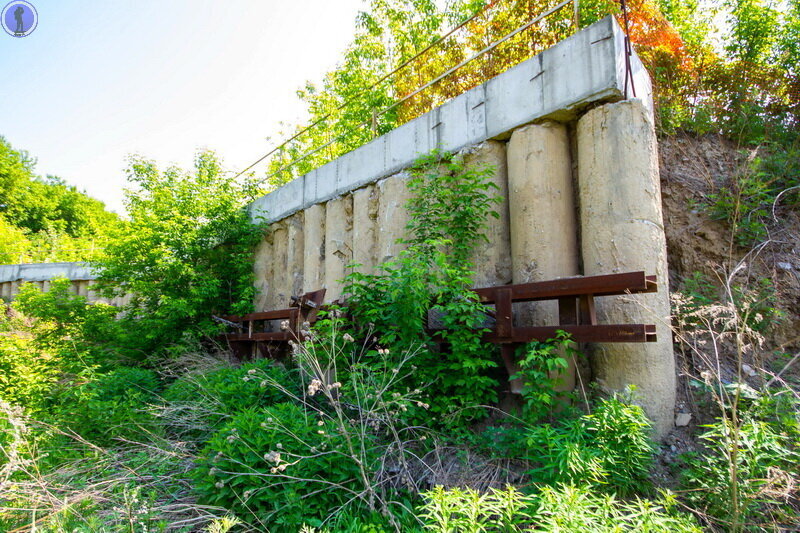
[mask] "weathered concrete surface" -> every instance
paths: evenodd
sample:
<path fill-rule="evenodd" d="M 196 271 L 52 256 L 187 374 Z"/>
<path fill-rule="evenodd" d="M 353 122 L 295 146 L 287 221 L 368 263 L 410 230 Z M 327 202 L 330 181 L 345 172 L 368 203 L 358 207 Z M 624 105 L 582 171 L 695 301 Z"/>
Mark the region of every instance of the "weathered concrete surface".
<path fill-rule="evenodd" d="M 268 222 L 280 220 L 293 213 L 396 173 L 408 167 L 419 157 L 437 148 L 453 152 L 491 138 L 507 138 L 516 127 L 549 117 L 562 121 L 575 119 L 582 110 L 601 102 L 619 100 L 624 96 L 625 76 L 624 35 L 612 17 L 607 17 L 550 48 L 418 118 L 256 200 L 250 207 L 252 217 L 265 216 Z M 650 78 L 635 54 L 631 59 L 637 96 L 651 100 Z"/>
<path fill-rule="evenodd" d="M 318 290 L 324 287 L 325 236 L 325 204 L 317 204 L 305 210 L 304 237 L 303 292 Z"/>
<path fill-rule="evenodd" d="M 353 192 L 353 262 L 361 265 L 354 268 L 355 271 L 366 274 L 372 273 L 377 261 L 377 232 L 378 204 L 378 193 L 375 186 L 369 185 Z"/>
<path fill-rule="evenodd" d="M 353 197 L 349 194 L 329 201 L 326 206 L 325 235 L 325 286 L 327 290 L 325 298 L 327 302 L 338 299 L 341 295 L 343 285 L 342 280 L 348 273 L 347 266 L 352 262 L 353 252 L 352 233 Z"/>
<path fill-rule="evenodd" d="M 657 435 L 663 435 L 673 427 L 673 413 L 675 402 L 675 370 L 669 323 L 670 312 L 665 238 L 663 226 L 656 137 L 651 113 L 641 101 L 631 100 L 597 107 L 580 119 L 577 130 L 578 142 L 579 195 L 584 273 L 588 275 L 640 270 L 657 275 L 659 292 L 628 297 L 599 298 L 597 302 L 598 320 L 607 323 L 656 323 L 658 342 L 641 344 L 598 344 L 594 346 L 593 365 L 597 379 L 606 387 L 617 390 L 631 384 L 636 386 L 638 399 L 653 422 Z"/>
<path fill-rule="evenodd" d="M 499 218 L 491 217 L 487 218 L 487 227 L 483 233 L 488 241 L 478 241 L 472 260 L 475 270 L 473 281 L 474 287 L 485 287 L 510 283 L 512 279 L 511 264 L 511 249 L 509 223 L 509 204 L 507 163 L 505 142 L 487 141 L 472 149 L 465 157 L 465 163 L 478 169 L 488 166 L 494 169 L 490 180 L 498 189 L 488 191 L 490 195 L 499 197 L 502 201 L 491 208 L 499 214 Z"/>
<path fill-rule="evenodd" d="M 400 244 L 396 240 L 407 237 L 406 226 L 410 219 L 406 204 L 411 195 L 406 184 L 406 173 L 401 173 L 397 175 L 387 178 L 377 183 L 376 187 L 379 192 L 379 200 L 377 234 L 377 263 L 382 263 L 397 256 L 406 247 Z"/>
<path fill-rule="evenodd" d="M 93 289 L 93 281 L 97 277 L 88 264 L 80 262 L 62 262 L 58 263 L 47 263 L 0 265 L 0 299 L 10 302 L 17 294 L 22 283 L 31 283 L 44 292 L 49 291 L 52 279 L 59 278 L 65 278 L 71 281 L 69 291 L 73 294 L 85 297 L 89 303 L 101 302 L 116 306 L 123 306 L 130 302 L 131 294 L 110 299 L 100 297 Z"/>
<path fill-rule="evenodd" d="M 510 195 L 512 268 L 514 283 L 526 283 L 579 275 L 579 255 L 577 239 L 577 215 L 574 196 L 569 136 L 565 125 L 553 121 L 521 128 L 513 133 L 508 146 L 509 190 Z M 559 324 L 558 301 L 544 301 L 519 304 L 519 319 L 523 323 L 535 326 L 554 325 Z M 559 376 L 558 390 L 573 390 L 575 383 L 575 362 L 568 358 L 569 368 Z"/>
<path fill-rule="evenodd" d="M 287 219 L 287 235 L 288 239 L 287 248 L 287 262 L 286 275 L 288 279 L 285 282 L 290 291 L 290 295 L 298 296 L 303 293 L 304 261 L 304 213 L 300 212 L 293 215 Z"/>
<path fill-rule="evenodd" d="M 0 265 L 0 283 L 12 281 L 48 281 L 55 278 L 60 277 L 66 278 L 72 280 L 93 280 L 97 277 L 92 271 L 88 264 L 79 262 L 61 262 L 57 263 L 42 263 L 26 264 Z"/>
<path fill-rule="evenodd" d="M 273 274 L 273 249 L 272 245 L 273 241 L 272 231 L 268 231 L 264 236 L 256 248 L 254 255 L 254 283 L 256 290 L 254 305 L 255 311 L 267 310 L 270 301 L 274 283 Z"/>
<path fill-rule="evenodd" d="M 291 286 L 286 283 L 288 263 L 288 228 L 285 220 L 273 225 L 272 232 L 272 277 L 269 283 L 270 289 L 265 300 L 266 309 L 279 309 L 287 307 L 290 302 Z"/>

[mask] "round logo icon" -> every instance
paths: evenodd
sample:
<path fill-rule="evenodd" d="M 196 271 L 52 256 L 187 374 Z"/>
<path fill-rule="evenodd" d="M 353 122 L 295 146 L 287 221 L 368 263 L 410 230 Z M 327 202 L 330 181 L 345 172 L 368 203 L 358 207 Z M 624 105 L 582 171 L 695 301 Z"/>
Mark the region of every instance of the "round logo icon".
<path fill-rule="evenodd" d="M 32 3 L 22 0 L 16 0 L 9 3 L 4 7 L 0 16 L 0 23 L 5 31 L 10 35 L 14 37 L 25 37 L 34 31 L 38 23 L 38 14 Z"/>

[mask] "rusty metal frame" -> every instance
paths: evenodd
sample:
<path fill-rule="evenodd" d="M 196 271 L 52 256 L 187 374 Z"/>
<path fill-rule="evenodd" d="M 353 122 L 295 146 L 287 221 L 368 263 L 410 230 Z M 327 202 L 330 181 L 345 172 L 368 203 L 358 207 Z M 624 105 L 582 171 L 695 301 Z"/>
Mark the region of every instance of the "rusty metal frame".
<path fill-rule="evenodd" d="M 258 350 L 263 356 L 272 357 L 284 352 L 290 340 L 302 341 L 304 337 L 302 332 L 304 323 L 314 324 L 318 314 L 322 307 L 326 290 L 322 289 L 304 294 L 300 297 L 293 297 L 290 308 L 238 315 L 232 315 L 221 317 L 225 321 L 233 324 L 245 333 L 229 333 L 222 336 L 236 356 L 241 359 L 255 356 Z M 279 321 L 288 321 L 288 328 L 277 331 L 266 331 L 268 322 Z"/>
<path fill-rule="evenodd" d="M 500 345 L 502 357 L 508 369 L 514 368 L 514 347 L 519 344 L 555 338 L 559 330 L 567 332 L 575 342 L 655 342 L 657 338 L 655 324 L 598 324 L 594 298 L 619 295 L 658 292 L 656 276 L 648 276 L 642 271 L 617 274 L 567 278 L 538 282 L 473 289 L 481 303 L 494 306 L 494 310 L 488 309 L 486 313 L 494 317 L 494 324 L 483 340 Z M 237 356 L 242 358 L 255 356 L 257 351 L 270 358 L 284 352 L 290 340 L 303 341 L 303 323 L 313 324 L 323 306 L 325 288 L 292 299 L 291 308 L 223 317 L 224 321 L 240 329 L 243 333 L 230 333 L 223 336 Z M 538 326 L 514 325 L 514 303 L 556 300 L 558 304 L 558 323 L 550 326 Z M 288 320 L 288 328 L 278 331 L 266 331 L 266 322 Z"/>
<path fill-rule="evenodd" d="M 579 277 L 523 284 L 509 285 L 475 289 L 481 303 L 494 304 L 496 325 L 484 339 L 497 344 L 529 342 L 535 340 L 543 341 L 555 337 L 558 330 L 568 332 L 576 342 L 653 342 L 657 340 L 654 324 L 620 324 L 606 325 L 597 323 L 594 297 L 657 292 L 656 276 L 648 276 L 642 271 L 619 274 Z M 515 326 L 513 318 L 513 304 L 519 302 L 547 301 L 558 300 L 558 324 L 550 326 Z"/>

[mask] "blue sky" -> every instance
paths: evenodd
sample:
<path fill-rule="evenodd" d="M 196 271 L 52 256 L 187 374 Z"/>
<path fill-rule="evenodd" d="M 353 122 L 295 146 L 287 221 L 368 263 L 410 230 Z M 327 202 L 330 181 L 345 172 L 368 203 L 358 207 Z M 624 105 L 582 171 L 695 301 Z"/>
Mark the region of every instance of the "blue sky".
<path fill-rule="evenodd" d="M 317 81 L 336 64 L 353 35 L 357 11 L 364 8 L 363 0 L 122 0 L 108 1 L 31 0 L 40 15 L 37 29 L 25 38 L 14 38 L 0 31 L 0 132 L 15 148 L 25 149 L 38 159 L 37 173 L 60 176 L 121 213 L 127 153 L 140 153 L 165 165 L 173 162 L 189 168 L 196 150 L 207 147 L 217 150 L 229 169 L 242 169 L 268 150 L 277 139 L 280 121 L 296 122 L 304 119 L 303 107 L 294 94 L 307 80 Z"/>

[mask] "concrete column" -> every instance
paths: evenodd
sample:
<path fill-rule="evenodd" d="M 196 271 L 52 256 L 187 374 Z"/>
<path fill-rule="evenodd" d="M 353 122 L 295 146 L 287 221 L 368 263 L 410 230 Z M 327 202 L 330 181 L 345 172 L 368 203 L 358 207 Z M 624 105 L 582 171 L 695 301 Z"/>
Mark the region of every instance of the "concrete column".
<path fill-rule="evenodd" d="M 478 145 L 464 160 L 467 165 L 479 168 L 489 166 L 494 169 L 490 181 L 498 188 L 489 191 L 489 195 L 501 197 L 501 202 L 492 207 L 500 216 L 499 218 L 489 217 L 484 232 L 488 242 L 479 241 L 472 259 L 475 272 L 473 283 L 475 287 L 482 287 L 506 284 L 512 281 L 511 249 L 509 223 L 509 204 L 507 160 L 505 143 L 491 140 Z"/>
<path fill-rule="evenodd" d="M 378 193 L 375 186 L 369 185 L 353 192 L 353 262 L 361 265 L 353 270 L 366 274 L 372 273 L 377 261 L 377 239 Z"/>
<path fill-rule="evenodd" d="M 11 282 L 4 282 L 0 284 L 0 298 L 6 301 L 10 301 L 12 297 L 11 290 Z"/>
<path fill-rule="evenodd" d="M 298 212 L 287 219 L 287 224 L 288 238 L 286 280 L 285 283 L 291 295 L 300 296 L 303 292 L 304 262 L 304 216 L 303 212 Z"/>
<path fill-rule="evenodd" d="M 575 206 L 569 138 L 566 126 L 552 122 L 520 128 L 513 133 L 508 145 L 508 159 L 511 237 L 511 254 L 514 283 L 526 283 L 579 275 L 579 259 L 577 235 L 577 214 Z M 522 323 L 534 326 L 558 325 L 558 301 L 543 301 L 519 305 L 519 318 Z M 557 390 L 568 391 L 575 387 L 575 362 L 568 359 L 570 367 L 560 375 Z"/>
<path fill-rule="evenodd" d="M 89 281 L 83 280 L 75 282 L 77 289 L 77 293 L 79 296 L 88 297 L 89 291 Z M 37 284 L 41 292 L 43 289 L 41 282 Z"/>
<path fill-rule="evenodd" d="M 99 300 L 99 296 L 95 290 L 96 283 L 92 281 L 93 282 L 89 282 L 88 290 L 87 295 L 87 300 L 90 302 L 95 302 Z M 47 292 L 49 287 L 45 281 L 42 287 L 42 292 Z"/>
<path fill-rule="evenodd" d="M 315 204 L 304 211 L 304 259 L 303 263 L 304 273 L 303 278 L 304 292 L 314 291 L 324 288 L 325 235 L 325 204 Z"/>
<path fill-rule="evenodd" d="M 291 287 L 287 286 L 286 278 L 286 273 L 288 266 L 288 232 L 286 220 L 272 224 L 272 236 L 273 240 L 272 253 L 272 273 L 270 285 L 271 289 L 266 300 L 267 310 L 286 308 L 290 302 Z"/>
<path fill-rule="evenodd" d="M 349 194 L 329 201 L 326 206 L 325 233 L 325 267 L 324 271 L 325 283 L 327 290 L 325 300 L 330 301 L 338 299 L 341 295 L 343 285 L 341 281 L 348 272 L 347 266 L 352 262 L 353 255 L 352 246 L 352 230 L 353 200 L 352 195 Z"/>
<path fill-rule="evenodd" d="M 268 310 L 268 302 L 272 288 L 272 273 L 273 269 L 272 244 L 272 236 L 271 231 L 267 231 L 257 246 L 254 255 L 254 285 L 256 289 L 254 304 L 255 311 L 263 311 Z"/>
<path fill-rule="evenodd" d="M 405 205 L 411 195 L 406 185 L 406 176 L 403 172 L 380 181 L 376 184 L 379 194 L 378 232 L 377 239 L 378 244 L 377 255 L 377 262 L 381 263 L 398 256 L 399 252 L 407 247 L 396 242 L 399 238 L 407 238 L 406 225 L 409 221 L 410 217 Z"/>
<path fill-rule="evenodd" d="M 673 426 L 675 395 L 675 369 L 669 322 L 670 311 L 665 237 L 663 225 L 656 138 L 651 115 L 639 100 L 630 100 L 594 108 L 579 120 L 577 134 L 578 138 L 579 198 L 581 210 L 582 251 L 585 275 L 643 270 L 658 277 L 658 293 L 621 297 L 599 298 L 597 302 L 598 321 L 609 323 L 656 323 L 658 342 L 638 344 L 619 343 L 594 345 L 592 362 L 597 380 L 610 389 L 619 390 L 630 384 L 637 387 L 636 397 L 654 423 L 657 434 L 663 437 Z"/>

